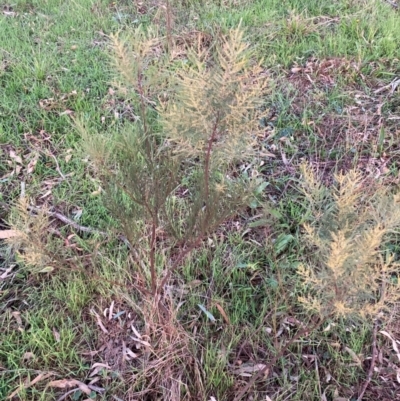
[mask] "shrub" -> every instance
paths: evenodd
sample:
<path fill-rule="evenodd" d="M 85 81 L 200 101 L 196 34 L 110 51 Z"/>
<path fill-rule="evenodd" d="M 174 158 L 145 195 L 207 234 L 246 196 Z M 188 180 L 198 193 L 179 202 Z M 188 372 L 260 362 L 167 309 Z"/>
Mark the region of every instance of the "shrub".
<path fill-rule="evenodd" d="M 362 319 L 370 322 L 377 318 L 383 318 L 400 298 L 399 264 L 387 249 L 388 241 L 393 239 L 393 235 L 400 226 L 400 194 L 394 194 L 376 182 L 367 182 L 358 171 L 352 170 L 345 174 L 339 173 L 334 176 L 334 184 L 330 187 L 324 186 L 310 166 L 302 165 L 303 180 L 301 188 L 305 195 L 310 212 L 309 223 L 304 225 L 304 232 L 308 243 L 313 249 L 310 260 L 299 267 L 298 271 L 309 291 L 309 295 L 301 298 L 301 302 L 306 309 L 317 312 L 323 317 Z"/>
<path fill-rule="evenodd" d="M 162 264 L 167 273 L 175 269 L 185 256 L 224 221 L 246 206 L 253 182 L 235 169 L 235 163 L 251 157 L 258 124 L 256 114 L 265 86 L 265 79 L 259 64 L 252 63 L 253 54 L 244 41 L 240 29 L 233 30 L 215 46 L 215 53 L 208 49 L 187 49 L 187 62 L 177 70 L 173 52 L 168 52 L 165 43 L 153 32 L 146 32 L 139 27 L 129 39 L 122 40 L 116 36 L 112 37 L 113 60 L 121 81 L 118 85 L 121 93 L 131 99 L 136 117 L 135 121 L 110 137 L 99 137 L 78 124 L 86 139 L 87 147 L 106 193 L 105 200 L 111 213 L 120 223 L 123 231 L 133 248 L 141 248 L 148 257 L 144 275 L 150 279 L 152 293 L 165 284 L 166 277 L 159 284 L 156 260 L 160 255 L 157 247 L 171 250 L 177 247 L 181 250 L 170 265 L 164 256 Z"/>

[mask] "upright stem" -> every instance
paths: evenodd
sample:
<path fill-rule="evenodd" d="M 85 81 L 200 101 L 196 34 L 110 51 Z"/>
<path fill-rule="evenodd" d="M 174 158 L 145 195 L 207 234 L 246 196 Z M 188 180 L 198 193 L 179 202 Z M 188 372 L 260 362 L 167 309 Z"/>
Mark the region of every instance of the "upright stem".
<path fill-rule="evenodd" d="M 144 203 L 150 214 L 152 218 L 151 230 L 150 249 L 150 263 L 151 285 L 152 293 L 155 294 L 157 289 L 157 279 L 155 262 L 156 244 L 156 240 L 157 218 L 156 211 L 152 211 L 149 207 L 149 204 L 146 200 Z M 151 144 L 148 135 L 149 135 L 147 123 L 146 108 L 145 100 L 144 95 L 144 90 L 142 82 L 142 77 L 141 68 L 138 68 L 137 86 L 140 100 L 140 108 L 141 122 L 143 126 L 143 133 L 146 149 L 147 154 L 147 158 L 152 161 Z"/>
<path fill-rule="evenodd" d="M 368 371 L 367 377 L 365 382 L 364 383 L 358 396 L 357 401 L 362 401 L 362 400 L 370 382 L 371 382 L 373 375 L 378 352 L 377 349 L 377 338 L 378 324 L 377 319 L 374 323 L 373 331 L 372 346 L 372 355 L 370 367 Z"/>
<path fill-rule="evenodd" d="M 205 202 L 207 203 L 209 199 L 209 187 L 210 167 L 210 163 L 212 146 L 217 134 L 218 130 L 218 125 L 220 121 L 220 116 L 218 111 L 215 121 L 210 138 L 209 138 L 206 152 L 204 170 L 204 186 Z"/>
<path fill-rule="evenodd" d="M 153 294 L 155 294 L 157 289 L 157 279 L 155 263 L 156 240 L 156 230 L 157 224 L 156 217 L 153 217 L 152 224 L 152 228 L 150 246 L 150 265 L 151 281 L 151 285 Z"/>
<path fill-rule="evenodd" d="M 140 100 L 140 110 L 142 121 L 144 132 L 146 136 L 147 133 L 147 126 L 145 108 L 144 96 L 144 92 L 142 82 L 142 75 L 141 70 L 142 69 L 138 68 L 138 75 L 137 79 L 138 85 L 138 89 Z"/>
<path fill-rule="evenodd" d="M 167 39 L 168 51 L 171 52 L 172 48 L 172 20 L 171 11 L 170 0 L 166 0 L 166 27 Z"/>
<path fill-rule="evenodd" d="M 181 262 L 186 256 L 187 255 L 198 246 L 200 245 L 201 241 L 203 238 L 202 236 L 198 236 L 195 241 L 188 245 L 188 247 L 180 253 L 170 268 L 168 269 L 166 274 L 162 280 L 158 288 L 160 290 L 164 287 L 168 280 L 171 274 L 178 266 Z"/>
<path fill-rule="evenodd" d="M 146 115 L 146 108 L 144 92 L 142 81 L 142 75 L 141 70 L 142 69 L 138 68 L 138 75 L 137 79 L 138 85 L 137 84 L 140 101 L 140 117 L 142 121 L 141 122 L 143 126 L 143 131 L 146 149 L 147 155 L 148 159 L 151 155 L 151 146 L 150 141 L 148 135 L 148 129 Z"/>

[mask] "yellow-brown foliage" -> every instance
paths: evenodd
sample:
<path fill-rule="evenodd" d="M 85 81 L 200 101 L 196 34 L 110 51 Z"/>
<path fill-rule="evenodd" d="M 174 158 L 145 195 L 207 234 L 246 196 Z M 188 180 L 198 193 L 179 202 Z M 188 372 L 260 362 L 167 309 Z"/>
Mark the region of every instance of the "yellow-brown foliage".
<path fill-rule="evenodd" d="M 10 226 L 17 232 L 17 235 L 12 237 L 7 240 L 8 244 L 15 249 L 18 259 L 33 273 L 40 273 L 49 272 L 54 269 L 54 262 L 47 241 L 48 235 L 49 219 L 43 210 L 36 213 L 31 213 L 29 202 L 25 197 L 19 199 L 14 209 L 9 221 Z"/>
<path fill-rule="evenodd" d="M 243 159 L 249 157 L 252 153 L 255 136 L 259 126 L 256 116 L 257 107 L 260 106 L 262 96 L 265 92 L 266 76 L 260 65 L 252 62 L 252 53 L 247 45 L 243 40 L 243 32 L 239 29 L 234 29 L 217 44 L 215 54 L 211 58 L 208 50 L 201 52 L 193 51 L 189 52 L 189 64 L 180 74 L 176 82 L 178 89 L 172 102 L 161 104 L 160 109 L 164 130 L 171 141 L 175 144 L 177 151 L 182 153 L 187 157 L 196 157 L 205 158 L 207 145 L 212 139 L 212 151 L 211 164 L 220 166 L 237 158 Z"/>
<path fill-rule="evenodd" d="M 302 165 L 303 178 L 301 188 L 308 202 L 311 217 L 309 223 L 304 225 L 304 233 L 308 242 L 313 248 L 309 260 L 298 268 L 298 272 L 309 291 L 308 295 L 300 298 L 301 303 L 309 310 L 316 311 L 324 317 L 346 317 L 371 320 L 386 312 L 400 299 L 400 284 L 399 280 L 400 266 L 386 248 L 391 236 L 400 226 L 400 194 L 394 194 L 377 183 L 367 188 L 361 173 L 353 170 L 345 174 L 335 174 L 333 186 L 326 188 L 309 165 Z"/>
<path fill-rule="evenodd" d="M 245 43 L 241 29 L 234 29 L 205 51 L 198 46 L 187 50 L 185 61 L 177 60 L 164 41 L 156 32 L 145 31 L 142 26 L 124 39 L 112 35 L 113 63 L 117 71 L 116 78 L 119 91 L 130 105 L 136 120 L 117 128 L 114 133 L 106 136 L 89 135 L 84 125 L 78 122 L 78 127 L 84 136 L 88 151 L 102 181 L 107 205 L 112 214 L 120 223 L 124 234 L 132 245 L 141 244 L 149 254 L 149 268 L 153 292 L 156 287 L 155 257 L 158 233 L 163 233 L 164 246 L 170 246 L 172 241 L 178 241 L 183 248 L 191 249 L 224 221 L 246 206 L 253 183 L 251 178 L 234 170 L 235 162 L 251 157 L 259 125 L 257 114 L 264 94 L 266 75 L 255 61 L 250 47 Z M 143 232 L 150 241 L 143 241 Z M 186 189 L 179 190 L 184 181 Z"/>

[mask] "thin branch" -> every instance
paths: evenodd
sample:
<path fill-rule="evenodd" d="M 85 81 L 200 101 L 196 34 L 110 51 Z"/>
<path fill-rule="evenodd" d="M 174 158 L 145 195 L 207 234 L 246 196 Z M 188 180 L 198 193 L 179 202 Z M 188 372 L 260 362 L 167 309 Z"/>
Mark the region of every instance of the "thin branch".
<path fill-rule="evenodd" d="M 171 52 L 172 50 L 172 14 L 170 0 L 166 0 L 165 10 L 166 14 L 166 28 L 168 51 Z"/>
<path fill-rule="evenodd" d="M 207 204 L 209 200 L 209 186 L 210 166 L 210 162 L 212 146 L 218 131 L 218 125 L 220 121 L 220 115 L 218 111 L 215 121 L 210 138 L 209 139 L 205 158 L 204 173 L 205 176 L 204 181 L 204 186 L 206 207 L 210 207 Z"/>
<path fill-rule="evenodd" d="M 374 371 L 377 355 L 377 336 L 378 324 L 377 319 L 374 323 L 373 333 L 372 340 L 372 354 L 371 363 L 368 371 L 367 378 L 360 391 L 357 401 L 362 401 L 364 395 L 366 390 L 372 379 Z"/>
<path fill-rule="evenodd" d="M 169 278 L 172 273 L 177 269 L 179 265 L 186 256 L 200 245 L 201 242 L 205 237 L 208 231 L 213 231 L 217 227 L 221 225 L 225 221 L 232 217 L 233 215 L 228 216 L 216 222 L 211 226 L 207 232 L 202 232 L 188 245 L 186 249 L 182 251 L 174 262 L 171 267 L 169 267 L 166 274 L 157 289 L 158 292 L 162 290 Z M 179 246 L 183 245 L 180 242 Z"/>
<path fill-rule="evenodd" d="M 33 206 L 28 206 L 29 210 L 37 213 L 38 212 L 44 213 L 50 217 L 54 217 L 66 224 L 70 226 L 78 231 L 88 233 L 94 233 L 103 236 L 110 236 L 105 232 L 101 231 L 88 227 L 79 225 L 79 224 L 60 213 L 58 212 L 53 212 L 49 210 L 43 209 L 38 208 Z"/>
<path fill-rule="evenodd" d="M 69 187 L 71 188 L 71 184 L 67 181 L 66 177 L 62 172 L 59 165 L 57 158 L 49 151 L 40 150 L 41 152 L 47 156 L 52 157 L 54 161 L 56 166 L 56 170 L 59 174 L 61 176 L 62 180 L 66 182 Z"/>
<path fill-rule="evenodd" d="M 110 234 L 106 232 L 98 230 L 93 228 L 80 225 L 75 222 L 62 214 L 58 212 L 54 212 L 47 210 L 38 208 L 33 206 L 29 206 L 28 209 L 34 212 L 40 212 L 44 213 L 49 216 L 57 219 L 70 226 L 76 230 L 82 232 L 94 234 L 107 238 L 110 238 Z M 141 265 L 142 271 L 146 269 L 142 266 L 140 258 L 137 252 L 129 241 L 126 236 L 122 235 L 117 235 L 117 239 L 125 244 L 137 260 L 137 263 Z M 150 291 L 137 285 L 133 285 L 132 287 L 137 289 L 142 292 L 148 295 L 153 295 Z M 103 277 L 101 279 L 110 283 L 110 284 L 117 285 L 123 287 L 127 285 L 120 283 L 114 281 L 108 280 Z"/>
<path fill-rule="evenodd" d="M 156 240 L 156 234 L 157 224 L 156 217 L 153 216 L 151 233 L 150 250 L 150 265 L 151 283 L 152 291 L 155 295 L 157 288 L 157 279 L 155 263 Z"/>
<path fill-rule="evenodd" d="M 202 236 L 199 236 L 196 240 L 189 245 L 186 249 L 181 252 L 170 268 L 168 268 L 166 275 L 165 275 L 157 289 L 160 292 L 165 285 L 169 278 L 171 274 L 179 265 L 184 258 L 192 251 L 198 246 L 203 238 Z"/>

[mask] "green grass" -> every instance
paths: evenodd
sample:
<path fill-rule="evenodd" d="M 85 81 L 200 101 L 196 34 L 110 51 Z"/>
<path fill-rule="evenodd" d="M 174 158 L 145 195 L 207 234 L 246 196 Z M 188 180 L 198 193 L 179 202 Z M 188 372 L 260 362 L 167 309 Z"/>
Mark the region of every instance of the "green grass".
<path fill-rule="evenodd" d="M 173 1 L 174 33 L 184 37 L 196 29 L 214 37 L 241 23 L 271 79 L 265 101 L 265 136 L 261 145 L 275 156 L 263 159 L 260 178 L 267 183 L 259 195 L 260 201 L 268 201 L 273 211 L 266 225 L 252 228 L 250 223 L 259 220 L 260 208 L 254 208 L 197 250 L 174 277 L 174 298 L 180 306 L 177 318 L 191 339 L 190 347 L 200 362 L 204 394 L 188 396 L 191 389 L 180 389 L 187 399 L 230 400 L 249 378 L 233 373 L 247 364 L 262 363 L 276 354 L 298 325 L 290 317 L 308 325 L 311 318 L 300 310 L 296 298 L 305 292 L 295 274 L 297 263 L 308 254 L 301 241 L 301 227 L 307 213 L 295 188 L 299 162 L 311 159 L 329 181 L 332 171 L 354 165 L 381 175 L 389 184 L 398 178 L 400 91 L 381 90 L 400 74 L 400 15 L 387 2 L 375 0 L 324 2 L 315 0 L 295 1 L 258 0 L 254 1 Z M 150 1 L 140 5 L 126 1 L 62 0 L 15 0 L 0 15 L 0 229 L 5 229 L 11 206 L 20 196 L 22 182 L 33 203 L 49 206 L 82 225 L 104 230 L 116 226 L 98 194 L 99 183 L 81 146 L 81 140 L 69 112 L 86 120 L 93 131 L 112 134 L 129 124 L 128 116 L 115 120 L 114 111 L 126 111 L 123 103 L 109 92 L 114 76 L 109 60 L 107 35 L 120 30 L 127 32 L 139 25 L 165 27 L 163 16 Z M 46 387 L 50 380 L 75 379 L 88 384 L 93 363 L 106 363 L 112 367 L 100 374 L 96 385 L 105 389 L 96 393 L 96 400 L 129 399 L 136 390 L 131 374 L 140 372 L 140 363 L 119 367 L 102 347 L 111 340 L 121 345 L 128 322 L 136 321 L 138 331 L 146 332 L 138 294 L 135 290 L 136 271 L 123 244 L 91 234 L 68 237 L 74 230 L 57 222 L 54 226 L 60 233 L 64 246 L 75 244 L 66 263 L 50 274 L 32 275 L 26 266 L 17 265 L 12 275 L 0 282 L 0 399 L 4 399 L 29 378 L 52 371 L 55 375 L 32 386 L 24 386 L 14 399 L 47 401 L 59 398 L 68 390 Z M 344 322 L 325 331 L 321 329 L 291 346 L 266 378 L 252 388 L 253 399 L 294 400 L 317 400 L 325 393 L 329 400 L 339 396 L 351 399 L 366 376 L 365 366 L 356 366 L 346 347 L 365 358 L 370 357 L 371 330 Z M 3 245 L 0 255 L 0 267 L 5 269 L 16 262 Z M 102 313 L 113 302 L 123 315 L 108 321 Z M 91 310 L 97 311 L 110 334 L 104 335 Z M 325 71 L 321 65 L 327 60 L 342 60 Z M 88 397 L 78 392 L 66 399 L 82 400 Z M 215 323 L 199 308 L 199 303 L 216 319 Z M 29 172 L 29 161 L 38 158 L 34 170 Z M 366 399 L 377 399 L 374 389 Z M 381 384 L 383 395 L 390 390 Z"/>

